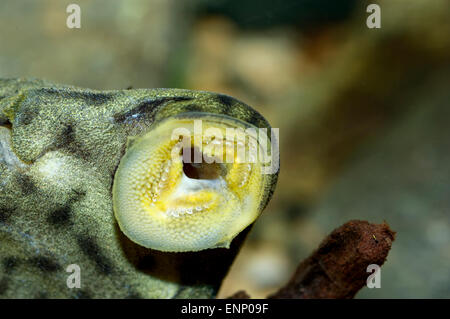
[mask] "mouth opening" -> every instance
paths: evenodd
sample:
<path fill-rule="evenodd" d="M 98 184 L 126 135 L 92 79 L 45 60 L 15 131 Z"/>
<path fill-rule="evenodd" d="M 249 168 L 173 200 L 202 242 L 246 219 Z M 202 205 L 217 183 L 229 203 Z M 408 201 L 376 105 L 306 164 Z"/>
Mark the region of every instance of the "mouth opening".
<path fill-rule="evenodd" d="M 224 170 L 223 166 L 219 163 L 213 162 L 212 159 L 205 154 L 202 154 L 197 147 L 193 147 L 189 148 L 182 148 L 183 162 L 183 171 L 186 177 L 193 179 L 213 180 L 218 178 L 224 175 Z M 200 158 L 202 162 L 198 163 L 195 163 L 194 160 L 195 157 Z M 206 158 L 208 162 L 205 161 Z"/>

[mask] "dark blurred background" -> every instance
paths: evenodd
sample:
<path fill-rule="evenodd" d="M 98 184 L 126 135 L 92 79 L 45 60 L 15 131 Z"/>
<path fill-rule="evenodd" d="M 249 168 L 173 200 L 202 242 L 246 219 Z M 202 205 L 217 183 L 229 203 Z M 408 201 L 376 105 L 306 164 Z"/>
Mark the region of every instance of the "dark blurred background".
<path fill-rule="evenodd" d="M 60 83 L 100 89 L 171 87 L 206 90 L 227 93 L 253 106 L 280 130 L 281 173 L 275 196 L 256 224 L 224 283 L 220 295 L 225 298 L 240 289 L 245 289 L 253 297 L 264 297 L 287 281 L 300 260 L 308 256 L 326 234 L 349 219 L 362 219 L 377 223 L 387 221 L 398 236 L 381 274 L 381 289 L 363 289 L 357 296 L 361 298 L 450 298 L 450 2 L 446 0 L 375 1 L 293 0 L 275 2 L 268 0 L 145 0 L 70 0 L 1 0 L 0 5 L 0 77 L 37 77 Z M 81 6 L 81 29 L 66 28 L 66 6 L 75 2 Z M 381 6 L 381 29 L 368 29 L 366 8 L 372 2 Z"/>

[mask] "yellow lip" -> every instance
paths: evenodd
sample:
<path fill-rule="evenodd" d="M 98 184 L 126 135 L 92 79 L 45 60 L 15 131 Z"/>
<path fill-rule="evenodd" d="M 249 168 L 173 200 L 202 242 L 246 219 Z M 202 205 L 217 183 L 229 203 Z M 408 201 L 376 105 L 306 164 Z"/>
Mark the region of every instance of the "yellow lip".
<path fill-rule="evenodd" d="M 164 121 L 140 137 L 133 139 L 120 163 L 115 176 L 113 188 L 113 201 L 115 215 L 121 229 L 131 240 L 145 247 L 163 251 L 195 251 L 218 247 L 228 247 L 232 239 L 255 220 L 260 213 L 260 204 L 264 191 L 265 178 L 258 161 L 252 163 L 244 162 L 235 151 L 238 145 L 250 144 L 257 145 L 257 140 L 250 138 L 246 141 L 238 138 L 231 140 L 226 138 L 226 128 L 240 128 L 239 123 L 216 115 L 202 118 L 202 132 L 194 131 L 197 124 L 193 118 L 171 118 Z M 189 163 L 183 152 L 200 150 L 201 163 Z M 188 144 L 177 135 L 180 131 L 193 132 Z M 223 139 L 212 137 L 208 132 L 214 131 L 222 133 Z"/>

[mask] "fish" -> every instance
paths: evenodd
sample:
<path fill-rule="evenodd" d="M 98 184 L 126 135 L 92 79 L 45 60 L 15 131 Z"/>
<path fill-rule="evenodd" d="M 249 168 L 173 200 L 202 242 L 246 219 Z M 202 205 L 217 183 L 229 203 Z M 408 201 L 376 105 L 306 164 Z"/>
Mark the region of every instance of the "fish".
<path fill-rule="evenodd" d="M 266 119 L 250 106 L 228 95 L 210 92 L 168 88 L 112 90 L 95 90 L 53 83 L 40 79 L 20 78 L 16 79 L 0 79 L 0 298 L 214 298 L 230 266 L 253 224 L 269 202 L 276 187 L 279 169 L 278 141 Z M 69 284 L 75 278 L 78 284 Z"/>

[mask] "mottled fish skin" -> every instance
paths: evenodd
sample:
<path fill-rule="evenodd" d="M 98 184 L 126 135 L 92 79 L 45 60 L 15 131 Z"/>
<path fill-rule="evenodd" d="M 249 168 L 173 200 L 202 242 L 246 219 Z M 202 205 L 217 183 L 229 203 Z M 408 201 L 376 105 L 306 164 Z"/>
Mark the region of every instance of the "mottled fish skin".
<path fill-rule="evenodd" d="M 35 79 L 0 79 L 0 298 L 213 298 L 249 229 L 242 232 L 233 242 L 230 249 L 212 249 L 199 252 L 181 253 L 165 253 L 144 248 L 130 241 L 119 229 L 113 213 L 111 190 L 115 171 L 125 151 L 128 137 L 140 135 L 148 130 L 152 123 L 187 112 L 200 112 L 226 115 L 258 127 L 271 128 L 266 120 L 250 107 L 231 97 L 214 93 L 174 89 L 144 89 L 109 91 L 99 91 L 55 84 Z M 81 267 L 81 288 L 68 289 L 66 283 L 69 274 L 66 269 L 72 263 Z M 262 206 L 266 205 L 274 190 L 277 178 L 275 173 L 267 190 Z"/>

